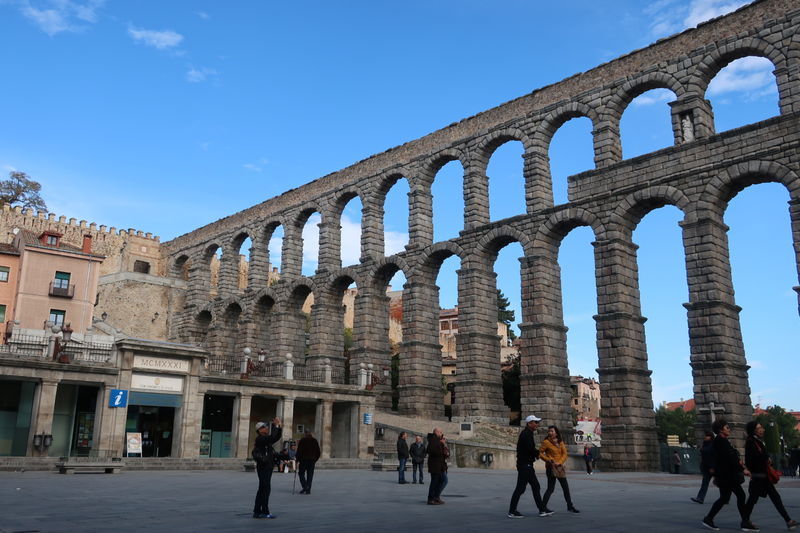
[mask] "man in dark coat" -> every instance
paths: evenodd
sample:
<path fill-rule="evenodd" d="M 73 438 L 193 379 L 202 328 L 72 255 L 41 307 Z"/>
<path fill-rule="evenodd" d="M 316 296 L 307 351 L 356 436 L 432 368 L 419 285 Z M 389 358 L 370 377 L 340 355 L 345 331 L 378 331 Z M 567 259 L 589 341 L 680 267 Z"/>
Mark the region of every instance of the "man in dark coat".
<path fill-rule="evenodd" d="M 706 431 L 700 451 L 701 460 L 700 463 L 700 469 L 703 476 L 701 487 L 696 497 L 690 499 L 693 501 L 700 504 L 704 503 L 704 499 L 712 476 L 711 472 L 712 456 L 712 444 L 714 436 L 711 431 Z"/>
<path fill-rule="evenodd" d="M 704 527 L 714 530 L 719 530 L 712 520 L 716 515 L 730 500 L 731 495 L 735 495 L 740 516 L 743 523 L 747 521 L 746 510 L 746 499 L 745 494 L 741 486 L 744 482 L 745 476 L 751 474 L 744 467 L 740 458 L 739 452 L 732 446 L 728 440 L 731 434 L 731 430 L 727 422 L 723 419 L 717 419 L 713 424 L 712 429 L 716 435 L 712 443 L 712 470 L 720 495 L 701 522 Z"/>
<path fill-rule="evenodd" d="M 299 494 L 310 494 L 314 474 L 315 464 L 319 459 L 321 455 L 321 451 L 318 442 L 310 431 L 306 431 L 303 437 L 298 441 L 296 457 L 298 462 L 298 475 L 302 489 Z"/>
<path fill-rule="evenodd" d="M 526 486 L 530 484 L 533 494 L 533 498 L 539 512 L 539 516 L 549 516 L 554 513 L 544 506 L 541 499 L 540 486 L 536 477 L 533 464 L 540 454 L 534 440 L 534 434 L 541 419 L 532 414 L 524 419 L 525 427 L 519 435 L 517 446 L 517 462 L 516 466 L 518 474 L 517 483 L 510 502 L 508 517 L 513 518 L 520 518 L 524 516 L 516 509 L 521 495 L 526 491 Z"/>
<path fill-rule="evenodd" d="M 440 428 L 434 428 L 433 433 L 428 435 L 428 470 L 431 478 L 430 482 L 427 505 L 440 505 L 444 504 L 440 496 L 448 482 L 447 473 L 447 459 L 449 456 L 449 450 L 446 444 L 446 440 Z"/>
<path fill-rule="evenodd" d="M 410 446 L 410 454 L 412 461 L 412 466 L 413 478 L 412 483 L 417 483 L 417 471 L 419 471 L 419 484 L 423 484 L 423 466 L 425 457 L 427 450 L 421 436 L 417 435 L 415 438 L 415 442 Z"/>
<path fill-rule="evenodd" d="M 258 475 L 259 483 L 254 505 L 253 518 L 258 519 L 272 519 L 276 517 L 269 512 L 269 498 L 271 490 L 271 479 L 274 466 L 275 454 L 272 447 L 274 443 L 278 441 L 282 435 L 281 420 L 276 417 L 272 422 L 272 430 L 265 422 L 258 422 L 256 425 L 256 431 L 257 435 L 254 447 L 260 450 L 266 460 L 256 463 L 256 470 Z"/>
<path fill-rule="evenodd" d="M 399 477 L 398 480 L 399 484 L 407 484 L 405 477 L 405 469 L 409 456 L 409 448 L 406 440 L 407 436 L 406 432 L 401 432 L 398 437 L 397 443 L 398 465 L 398 473 Z"/>

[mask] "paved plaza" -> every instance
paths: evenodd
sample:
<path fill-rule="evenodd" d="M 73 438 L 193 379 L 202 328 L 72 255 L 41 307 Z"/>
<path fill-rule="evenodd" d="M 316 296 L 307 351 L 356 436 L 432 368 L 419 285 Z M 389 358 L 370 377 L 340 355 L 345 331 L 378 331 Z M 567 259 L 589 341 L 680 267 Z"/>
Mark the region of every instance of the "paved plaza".
<path fill-rule="evenodd" d="M 535 516 L 530 491 L 523 496 L 519 510 L 528 517 L 515 521 L 505 516 L 515 480 L 514 471 L 452 470 L 449 484 L 444 493 L 445 506 L 426 506 L 427 485 L 397 485 L 396 473 L 359 470 L 317 470 L 312 495 L 292 495 L 292 474 L 274 474 L 271 506 L 276 520 L 255 520 L 250 517 L 257 480 L 255 473 L 224 471 L 131 471 L 116 475 L 94 474 L 61 475 L 47 472 L 0 472 L 0 532 L 183 531 L 254 531 L 267 529 L 278 531 L 515 531 L 546 530 L 550 533 L 590 529 L 594 532 L 639 531 L 657 532 L 700 531 L 699 521 L 710 506 L 690 502 L 699 484 L 699 476 L 633 473 L 598 473 L 591 477 L 577 471 L 569 474 L 570 485 L 580 514 L 567 513 L 559 487 L 549 505 L 557 514 L 546 518 Z M 783 523 L 769 500 L 761 500 L 752 519 L 766 531 L 786 531 Z M 781 480 L 779 487 L 790 515 L 800 518 L 800 479 Z M 715 521 L 724 530 L 738 530 L 738 517 L 733 506 L 726 507 Z"/>

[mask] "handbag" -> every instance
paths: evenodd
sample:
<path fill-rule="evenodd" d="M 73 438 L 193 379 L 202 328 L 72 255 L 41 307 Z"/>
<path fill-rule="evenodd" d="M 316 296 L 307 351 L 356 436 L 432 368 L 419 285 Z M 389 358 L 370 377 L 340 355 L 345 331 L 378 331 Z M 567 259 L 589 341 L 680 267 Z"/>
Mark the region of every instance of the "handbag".
<path fill-rule="evenodd" d="M 553 463 L 551 466 L 552 474 L 557 478 L 566 478 L 566 470 L 564 465 L 562 464 Z"/>
<path fill-rule="evenodd" d="M 771 465 L 767 465 L 767 478 L 772 485 L 777 484 L 779 481 L 782 474 L 770 464 Z"/>

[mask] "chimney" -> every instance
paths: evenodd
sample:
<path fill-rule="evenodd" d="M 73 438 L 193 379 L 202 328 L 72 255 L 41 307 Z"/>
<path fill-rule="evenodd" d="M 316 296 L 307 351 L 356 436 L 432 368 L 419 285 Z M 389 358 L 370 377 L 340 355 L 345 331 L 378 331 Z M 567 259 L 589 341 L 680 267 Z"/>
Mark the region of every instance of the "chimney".
<path fill-rule="evenodd" d="M 92 236 L 90 235 L 84 235 L 83 237 L 83 241 L 82 252 L 89 254 L 93 252 L 91 250 L 92 246 Z"/>

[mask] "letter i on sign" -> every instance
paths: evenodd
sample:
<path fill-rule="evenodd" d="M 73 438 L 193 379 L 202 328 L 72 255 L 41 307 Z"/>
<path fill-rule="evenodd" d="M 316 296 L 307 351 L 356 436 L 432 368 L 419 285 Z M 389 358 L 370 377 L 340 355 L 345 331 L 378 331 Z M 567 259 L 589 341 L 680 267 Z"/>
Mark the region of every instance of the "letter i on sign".
<path fill-rule="evenodd" d="M 123 392 L 121 391 L 120 390 L 115 398 L 114 403 L 115 406 L 119 406 L 121 403 Z"/>

